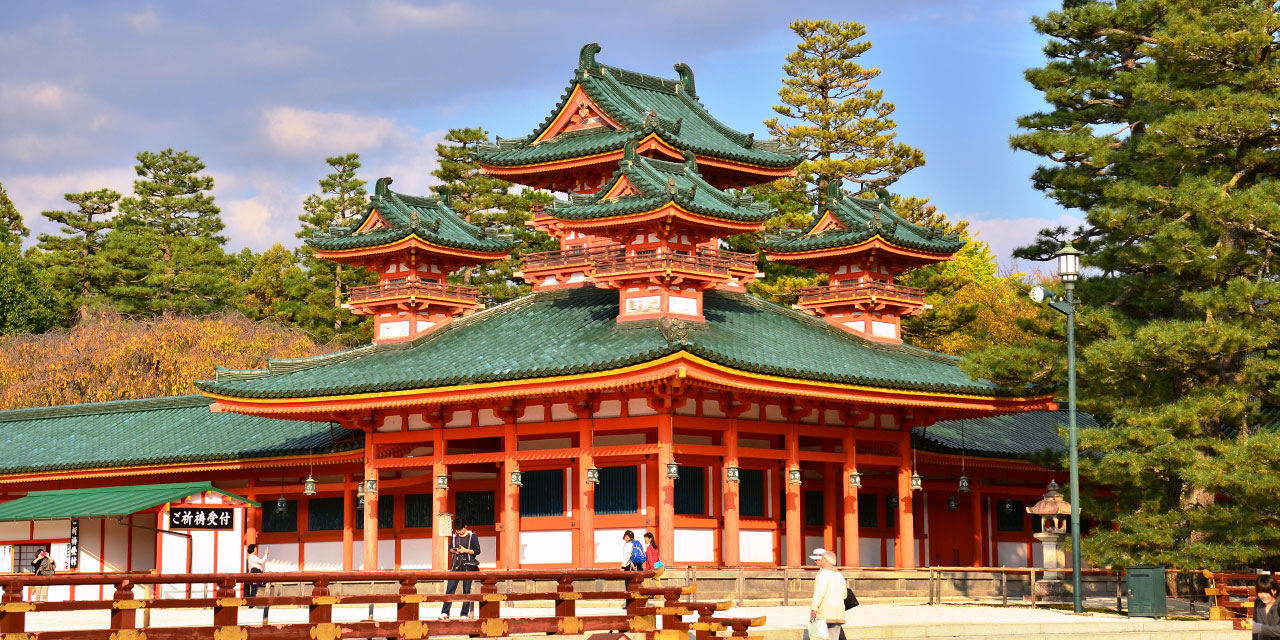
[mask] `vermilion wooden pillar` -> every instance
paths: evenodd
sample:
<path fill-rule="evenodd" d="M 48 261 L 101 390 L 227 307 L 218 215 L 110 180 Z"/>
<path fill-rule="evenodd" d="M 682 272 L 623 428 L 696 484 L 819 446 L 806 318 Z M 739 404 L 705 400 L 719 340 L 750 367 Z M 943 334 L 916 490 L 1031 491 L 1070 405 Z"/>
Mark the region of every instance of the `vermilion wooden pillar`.
<path fill-rule="evenodd" d="M 664 406 L 658 415 L 658 435 L 659 447 L 657 477 L 658 481 L 658 542 L 660 557 L 665 564 L 673 564 L 674 534 L 674 481 L 667 475 L 667 466 L 673 459 L 673 424 L 672 407 Z"/>
<path fill-rule="evenodd" d="M 353 571 L 353 561 L 354 539 L 356 508 L 353 495 L 355 491 L 352 475 L 348 473 L 344 475 L 343 484 L 343 535 L 342 539 L 343 547 L 343 571 Z"/>
<path fill-rule="evenodd" d="M 740 559 L 739 482 L 723 481 L 724 490 L 723 494 L 724 546 L 723 561 L 726 566 L 739 566 Z M 738 421 L 733 406 L 727 412 L 731 415 L 729 428 L 724 437 L 726 450 L 723 467 L 739 467 L 738 448 Z"/>
<path fill-rule="evenodd" d="M 439 488 L 437 478 L 447 475 L 447 466 L 442 462 L 446 452 L 443 435 L 443 419 L 440 424 L 436 425 L 433 437 L 433 454 L 434 458 L 433 471 L 430 481 L 433 488 L 434 506 L 433 518 L 432 569 L 437 570 L 449 570 L 449 558 L 448 547 L 451 531 L 447 531 L 441 515 L 447 511 L 448 490 Z"/>
<path fill-rule="evenodd" d="M 970 494 L 972 525 L 972 565 L 976 567 L 983 566 L 984 547 L 983 532 L 982 493 L 980 484 L 972 481 Z"/>
<path fill-rule="evenodd" d="M 860 566 L 860 538 L 858 508 L 858 489 L 851 486 L 850 476 L 857 470 L 856 459 L 856 440 L 850 424 L 850 430 L 844 437 L 843 448 L 846 456 L 841 481 L 841 494 L 843 498 L 843 539 L 844 551 L 841 562 L 846 566 Z"/>
<path fill-rule="evenodd" d="M 570 472 L 576 472 L 579 500 L 579 556 L 578 565 L 583 568 L 593 567 L 595 563 L 594 520 L 594 495 L 595 485 L 587 480 L 587 470 L 593 466 L 594 462 L 592 453 L 593 439 L 589 421 L 583 421 L 580 430 L 580 453 L 576 470 Z M 596 407 L 589 404 L 589 410 L 595 411 Z"/>
<path fill-rule="evenodd" d="M 823 534 L 824 548 L 833 551 L 837 548 L 836 543 L 836 532 L 839 516 L 837 512 L 837 500 L 838 490 L 837 483 L 839 466 L 832 463 L 824 463 L 823 468 L 823 517 L 824 523 Z"/>
<path fill-rule="evenodd" d="M 805 560 L 801 515 L 801 485 L 790 481 L 790 471 L 799 468 L 798 437 L 794 411 L 791 411 L 789 430 L 786 436 L 787 463 L 782 474 L 782 481 L 786 486 L 785 524 L 787 559 L 786 566 L 804 566 Z"/>
<path fill-rule="evenodd" d="M 366 492 L 364 509 L 363 552 L 363 569 L 369 571 L 378 570 L 378 494 Z M 365 435 L 364 477 L 365 481 L 378 478 L 378 471 L 373 465 L 376 458 L 376 448 L 372 429 L 368 429 Z"/>
<path fill-rule="evenodd" d="M 898 517 L 898 533 L 895 548 L 895 566 L 899 568 L 913 568 L 915 564 L 915 545 L 913 507 L 914 499 L 910 484 L 910 478 L 913 471 L 911 464 L 911 448 L 908 431 L 907 437 L 900 441 L 901 461 L 898 468 L 897 478 L 899 500 Z"/>
<path fill-rule="evenodd" d="M 500 478 L 503 498 L 502 506 L 501 565 L 507 569 L 515 569 L 519 567 L 519 487 L 511 483 L 511 474 L 518 470 L 516 455 L 518 448 L 514 416 L 511 417 L 513 421 L 505 425 L 503 442 L 504 452 L 503 472 Z"/>

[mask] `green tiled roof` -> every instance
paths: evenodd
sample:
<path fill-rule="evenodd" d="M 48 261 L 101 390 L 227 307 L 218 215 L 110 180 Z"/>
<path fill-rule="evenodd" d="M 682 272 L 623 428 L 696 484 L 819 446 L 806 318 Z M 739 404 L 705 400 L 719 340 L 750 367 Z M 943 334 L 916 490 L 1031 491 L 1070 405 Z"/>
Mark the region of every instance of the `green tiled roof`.
<path fill-rule="evenodd" d="M 555 201 L 548 209 L 549 214 L 559 219 L 576 220 L 603 218 L 655 210 L 672 202 L 695 213 L 719 219 L 747 222 L 763 222 L 775 213 L 766 203 L 757 203 L 749 194 L 722 191 L 705 181 L 699 173 L 693 155 L 686 152 L 686 163 L 676 163 L 648 158 L 634 153 L 634 144 L 628 143 L 619 168 L 604 188 L 589 196 L 572 196 L 570 201 Z M 639 193 L 606 200 L 602 199 L 624 176 Z"/>
<path fill-rule="evenodd" d="M 515 246 L 513 242 L 490 236 L 482 229 L 468 223 L 450 208 L 447 194 L 442 197 L 421 197 L 392 192 L 389 188 L 392 178 L 382 178 L 377 181 L 374 195 L 364 215 L 348 226 L 332 226 L 327 234 L 317 233 L 305 241 L 318 250 L 335 251 L 372 247 L 392 243 L 413 235 L 431 243 L 459 249 L 501 254 L 509 252 Z M 364 232 L 354 233 L 376 209 L 387 226 Z"/>
<path fill-rule="evenodd" d="M 957 234 L 943 235 L 935 229 L 911 223 L 892 210 L 885 194 L 878 200 L 855 197 L 841 190 L 840 181 L 836 180 L 830 184 L 828 202 L 832 213 L 847 229 L 831 229 L 816 233 L 811 232 L 821 220 L 821 215 L 802 234 L 767 237 L 760 245 L 765 251 L 773 253 L 795 253 L 857 245 L 879 235 L 887 242 L 900 247 L 942 254 L 951 254 L 961 249 L 964 243 Z"/>
<path fill-rule="evenodd" d="M 213 487 L 209 481 L 165 484 L 122 486 L 30 492 L 27 496 L 0 504 L 0 522 L 36 520 L 125 516 L 208 491 L 213 491 L 256 506 L 255 502 Z"/>
<path fill-rule="evenodd" d="M 0 449 L 13 453 L 0 463 L 0 472 L 5 474 L 161 464 L 210 462 L 354 450 L 363 446 L 360 433 L 339 429 L 329 430 L 329 424 L 253 417 L 234 413 L 210 413 L 211 399 L 200 395 L 184 396 L 0 411 Z"/>
<path fill-rule="evenodd" d="M 476 157 L 484 164 L 498 166 L 515 166 L 551 161 L 621 149 L 625 142 L 638 140 L 653 132 L 674 147 L 706 156 L 770 167 L 794 167 L 804 159 L 798 149 L 785 147 L 776 141 L 755 141 L 753 135 L 734 130 L 715 119 L 697 99 L 692 72 L 686 64 L 675 65 L 681 79 L 667 79 L 599 64 L 594 57 L 601 47 L 593 43 L 583 47 L 575 77 L 552 112 L 532 134 L 523 138 L 500 140 L 499 145 L 482 147 Z M 553 122 L 577 86 L 581 86 L 588 96 L 613 119 L 625 127 L 623 131 L 600 127 L 557 142 L 565 133 L 544 143 L 532 144 L 533 140 Z"/>
<path fill-rule="evenodd" d="M 970 379 L 958 366 L 955 358 L 904 345 L 888 345 L 871 342 L 834 327 L 819 319 L 746 294 L 712 290 L 704 292 L 705 323 L 687 325 L 686 331 L 673 331 L 658 322 L 617 322 L 618 292 L 588 286 L 576 289 L 538 292 L 453 322 L 412 342 L 368 346 L 319 357 L 271 361 L 267 370 L 219 370 L 216 380 L 196 382 L 205 393 L 242 398 L 294 398 L 386 392 L 602 371 L 651 361 L 681 350 L 737 370 L 811 380 L 864 385 L 892 389 L 981 394 L 991 396 L 1016 394 L 987 381 Z"/>
<path fill-rule="evenodd" d="M 1068 420 L 1067 409 L 1055 411 L 1034 411 L 981 418 L 938 422 L 926 428 L 915 428 L 912 434 L 914 446 L 918 449 L 959 455 L 962 451 L 970 455 L 1007 458 L 1022 458 L 1061 454 L 1067 452 L 1067 444 L 1059 433 L 1059 428 L 1065 428 Z M 1077 423 L 1080 428 L 1092 428 L 1100 425 L 1091 414 L 1077 412 Z"/>

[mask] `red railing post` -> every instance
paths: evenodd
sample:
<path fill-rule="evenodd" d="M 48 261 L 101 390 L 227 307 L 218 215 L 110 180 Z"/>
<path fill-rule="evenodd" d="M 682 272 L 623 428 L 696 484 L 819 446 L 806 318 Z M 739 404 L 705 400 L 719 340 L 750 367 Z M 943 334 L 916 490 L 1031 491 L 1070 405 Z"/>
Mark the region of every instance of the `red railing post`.
<path fill-rule="evenodd" d="M 213 609 L 213 624 L 215 628 L 215 634 L 226 633 L 225 629 L 238 627 L 239 606 L 245 603 L 245 599 L 237 597 L 236 590 L 236 581 L 229 578 L 224 578 L 217 583 L 217 588 L 215 592 L 215 605 Z"/>
<path fill-rule="evenodd" d="M 397 606 L 397 620 L 400 624 L 399 631 L 401 638 L 421 638 L 426 635 L 424 627 L 420 619 L 420 604 L 423 600 L 422 596 L 417 593 L 417 578 L 408 577 L 401 579 L 398 593 L 399 599 Z"/>
<path fill-rule="evenodd" d="M 477 607 L 478 615 L 482 634 L 487 637 L 507 636 L 507 626 L 501 615 L 500 606 L 505 597 L 497 592 L 497 576 L 487 575 L 480 580 L 480 601 Z"/>
<path fill-rule="evenodd" d="M 337 598 L 330 595 L 329 586 L 330 578 L 324 577 L 318 577 L 314 580 L 309 609 L 309 621 L 312 625 L 313 637 L 319 637 L 318 633 L 322 633 L 320 629 L 332 627 L 332 606 L 337 602 Z"/>
<path fill-rule="evenodd" d="M 574 591 L 574 578 L 570 575 L 563 575 L 557 580 L 555 608 L 555 615 L 558 620 L 559 634 L 576 634 L 582 632 L 582 624 L 576 615 L 576 601 L 581 595 Z"/>
<path fill-rule="evenodd" d="M 25 612 L 34 609 L 34 605 L 23 601 L 23 584 L 20 580 L 14 579 L 6 583 L 3 595 L 0 599 L 0 633 L 8 637 L 21 637 L 21 635 L 10 636 L 10 634 L 25 634 Z"/>
<path fill-rule="evenodd" d="M 117 582 L 112 601 L 112 610 L 110 616 L 110 629 L 114 630 L 131 629 L 136 629 L 136 611 L 144 604 L 140 601 L 135 599 L 132 581 L 126 579 Z"/>

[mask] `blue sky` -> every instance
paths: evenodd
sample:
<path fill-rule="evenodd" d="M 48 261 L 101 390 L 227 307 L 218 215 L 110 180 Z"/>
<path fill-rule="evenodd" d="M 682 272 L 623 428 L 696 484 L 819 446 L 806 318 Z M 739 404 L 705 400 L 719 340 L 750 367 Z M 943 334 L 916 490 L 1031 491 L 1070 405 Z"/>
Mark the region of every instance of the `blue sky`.
<path fill-rule="evenodd" d="M 776 103 L 783 59 L 798 41 L 786 24 L 799 17 L 862 21 L 874 46 L 861 62 L 883 70 L 875 83 L 896 106 L 900 140 L 923 149 L 928 164 L 901 179 L 894 191 L 931 198 L 945 213 L 968 220 L 1002 258 L 1045 226 L 1074 222 L 1079 214 L 1061 209 L 1032 188 L 1028 177 L 1040 159 L 1009 150 L 1016 117 L 1043 108 L 1039 95 L 1022 78 L 1022 70 L 1042 64 L 1041 42 L 1028 20 L 1060 4 L 1041 0 L 848 0 L 837 2 L 726 0 L 653 0 L 643 3 L 468 2 L 373 0 L 366 2 L 9 3 L 0 35 L 0 179 L 35 232 L 53 232 L 39 211 L 63 207 L 62 193 L 106 187 L 130 191 L 135 152 L 170 147 L 189 150 L 204 159 L 217 184 L 214 192 L 228 226 L 229 248 L 262 250 L 279 241 L 294 247 L 300 202 L 325 172 L 324 156 L 361 152 L 368 181 L 390 174 L 402 192 L 426 192 L 434 165 L 434 146 L 450 127 L 481 126 L 502 137 L 525 135 L 543 119 L 571 79 L 581 45 L 595 40 L 603 46 L 600 62 L 672 78 L 676 61 L 692 65 L 703 104 L 728 125 L 766 137 L 762 123 Z"/>

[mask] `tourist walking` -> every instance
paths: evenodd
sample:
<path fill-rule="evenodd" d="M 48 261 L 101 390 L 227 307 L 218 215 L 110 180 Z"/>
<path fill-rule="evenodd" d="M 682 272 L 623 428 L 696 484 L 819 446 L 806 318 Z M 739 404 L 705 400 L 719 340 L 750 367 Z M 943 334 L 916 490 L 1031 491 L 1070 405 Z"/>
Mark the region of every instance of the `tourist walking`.
<path fill-rule="evenodd" d="M 455 518 L 454 523 L 454 531 L 450 540 L 450 551 L 451 557 L 450 570 L 457 572 L 478 572 L 478 555 L 480 551 L 480 547 L 477 535 L 467 529 L 467 523 L 462 518 Z M 470 594 L 472 580 L 448 580 L 446 590 L 446 594 L 454 594 L 461 581 L 463 594 Z M 469 600 L 463 603 L 461 611 L 461 617 L 465 618 L 469 617 L 473 603 Z M 451 602 L 446 601 L 443 605 L 441 619 L 449 619 L 451 610 Z"/>
<path fill-rule="evenodd" d="M 636 540 L 632 530 L 626 530 L 623 535 L 623 558 L 621 564 L 622 569 L 628 571 L 642 571 L 647 559 L 646 552 L 640 542 Z"/>
<path fill-rule="evenodd" d="M 811 604 L 810 622 L 824 620 L 827 624 L 829 640 L 845 640 L 843 629 L 846 609 L 844 603 L 847 588 L 844 577 L 834 569 L 837 560 L 834 552 L 817 547 L 810 557 L 820 569 L 815 581 L 814 595 Z"/>
<path fill-rule="evenodd" d="M 1280 638 L 1280 606 L 1277 606 L 1277 600 L 1280 595 L 1280 582 L 1271 574 L 1263 574 L 1258 577 L 1256 585 L 1257 600 L 1254 607 L 1252 634 L 1253 639 L 1268 638 Z"/>
<path fill-rule="evenodd" d="M 31 563 L 33 574 L 39 576 L 55 575 L 55 565 L 47 550 L 41 549 Z M 41 585 L 30 587 L 30 597 L 32 602 L 42 602 L 47 601 L 48 585 Z"/>
<path fill-rule="evenodd" d="M 644 538 L 646 561 L 645 559 L 643 569 L 652 571 L 657 570 L 662 564 L 659 558 L 659 552 L 654 535 L 650 532 L 646 532 L 643 537 Z"/>
<path fill-rule="evenodd" d="M 262 553 L 258 554 L 259 548 L 257 544 L 249 544 L 246 549 L 247 553 L 247 568 L 249 573 L 264 573 L 266 560 L 269 554 L 269 549 L 264 546 L 260 547 Z M 252 598 L 256 596 L 263 583 L 259 582 L 248 582 L 245 587 L 246 597 Z"/>

